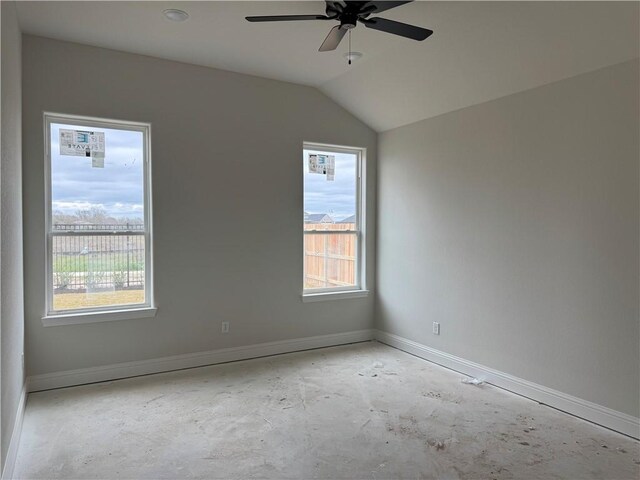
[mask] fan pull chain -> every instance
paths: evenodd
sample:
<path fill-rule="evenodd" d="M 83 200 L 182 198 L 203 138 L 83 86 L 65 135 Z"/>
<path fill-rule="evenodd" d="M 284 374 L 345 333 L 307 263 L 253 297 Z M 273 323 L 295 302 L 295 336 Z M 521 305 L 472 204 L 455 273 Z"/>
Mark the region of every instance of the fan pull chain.
<path fill-rule="evenodd" d="M 351 29 L 348 31 L 349 35 L 349 48 L 348 59 L 348 63 L 350 66 L 352 62 L 351 47 Z"/>

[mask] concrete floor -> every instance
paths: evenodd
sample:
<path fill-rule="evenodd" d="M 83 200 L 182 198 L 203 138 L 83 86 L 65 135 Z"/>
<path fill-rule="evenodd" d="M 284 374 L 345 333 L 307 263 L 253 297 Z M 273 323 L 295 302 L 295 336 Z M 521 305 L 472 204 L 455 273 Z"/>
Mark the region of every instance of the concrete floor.
<path fill-rule="evenodd" d="M 597 426 L 489 385 L 475 386 L 461 383 L 461 375 L 378 343 L 364 343 L 37 393 L 29 395 L 15 478 L 173 478 L 483 478 L 638 479 L 640 474 L 640 443 Z"/>

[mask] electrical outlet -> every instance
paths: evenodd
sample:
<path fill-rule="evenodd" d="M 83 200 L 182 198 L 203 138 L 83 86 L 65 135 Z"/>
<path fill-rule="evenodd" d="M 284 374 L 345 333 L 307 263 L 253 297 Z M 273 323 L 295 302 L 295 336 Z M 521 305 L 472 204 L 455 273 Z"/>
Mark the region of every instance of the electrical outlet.
<path fill-rule="evenodd" d="M 228 333 L 229 333 L 229 323 L 228 321 L 226 322 L 222 322 L 222 328 L 221 330 L 223 334 Z"/>
<path fill-rule="evenodd" d="M 437 322 L 433 322 L 433 334 L 436 335 L 440 335 L 440 324 Z"/>

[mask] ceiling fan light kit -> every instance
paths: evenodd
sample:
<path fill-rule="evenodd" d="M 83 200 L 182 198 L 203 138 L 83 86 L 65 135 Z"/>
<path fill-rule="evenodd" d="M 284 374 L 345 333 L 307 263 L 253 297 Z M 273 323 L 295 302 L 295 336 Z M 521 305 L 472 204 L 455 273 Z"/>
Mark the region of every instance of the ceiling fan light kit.
<path fill-rule="evenodd" d="M 351 52 L 346 52 L 343 56 L 349 61 L 355 61 L 363 57 L 363 53 L 354 51 L 349 51 Z"/>
<path fill-rule="evenodd" d="M 336 49 L 346 34 L 356 27 L 358 22 L 362 23 L 365 27 L 389 33 L 418 41 L 423 41 L 434 33 L 431 30 L 379 17 L 370 18 L 370 15 L 379 13 L 411 2 L 413 0 L 405 1 L 326 1 L 326 15 L 291 15 L 269 16 L 254 16 L 246 17 L 247 21 L 254 22 L 302 21 L 309 20 L 336 20 L 341 23 L 333 27 L 319 48 L 320 52 L 332 51 Z M 349 48 L 348 57 L 349 65 L 353 59 Z"/>

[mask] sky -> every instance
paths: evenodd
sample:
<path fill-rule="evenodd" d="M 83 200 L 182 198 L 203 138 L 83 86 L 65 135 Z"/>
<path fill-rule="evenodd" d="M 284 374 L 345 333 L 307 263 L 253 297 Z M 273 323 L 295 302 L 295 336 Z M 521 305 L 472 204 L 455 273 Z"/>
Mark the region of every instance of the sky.
<path fill-rule="evenodd" d="M 144 214 L 143 197 L 143 136 L 141 132 L 56 124 L 51 124 L 51 142 L 52 210 L 70 214 L 93 207 L 101 207 L 112 217 L 142 218 Z M 304 187 L 304 212 L 329 214 L 336 222 L 356 213 L 356 189 L 357 155 L 344 153 L 328 153 L 335 156 L 335 181 L 328 181 L 325 175 L 309 173 L 308 160 L 309 154 L 329 152 L 304 150 L 303 155 Z M 105 132 L 105 153 L 104 168 L 93 168 L 91 157 L 60 155 L 59 137 L 61 128 Z"/>
<path fill-rule="evenodd" d="M 357 158 L 356 154 L 326 152 L 311 150 L 304 150 L 303 154 L 304 184 L 304 211 L 308 213 L 325 213 L 330 215 L 334 220 L 338 221 L 355 214 L 356 210 L 356 190 Z M 316 153 L 335 155 L 335 181 L 328 181 L 325 175 L 321 174 L 309 173 L 308 159 L 310 154 L 318 154 Z"/>
<path fill-rule="evenodd" d="M 90 209 L 92 206 L 104 208 L 108 215 L 115 217 L 144 218 L 143 193 L 143 136 L 141 132 L 56 124 L 51 124 L 51 146 L 52 210 L 72 215 L 78 210 Z M 91 157 L 60 155 L 59 138 L 59 128 L 105 132 L 105 151 L 104 168 L 93 168 Z"/>

